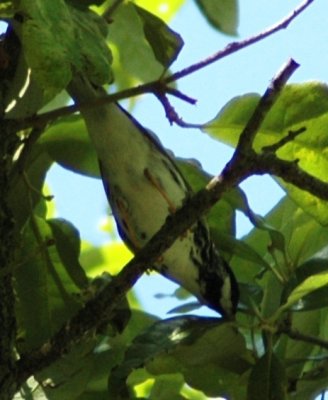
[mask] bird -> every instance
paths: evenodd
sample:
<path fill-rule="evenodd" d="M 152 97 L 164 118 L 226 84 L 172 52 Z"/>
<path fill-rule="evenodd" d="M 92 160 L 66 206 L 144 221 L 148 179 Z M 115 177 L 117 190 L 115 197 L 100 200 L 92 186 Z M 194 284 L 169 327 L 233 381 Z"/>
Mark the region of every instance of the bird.
<path fill-rule="evenodd" d="M 138 252 L 161 227 L 169 216 L 182 206 L 193 193 L 191 187 L 183 176 L 172 157 L 159 141 L 129 113 L 116 102 L 89 107 L 81 107 L 80 112 L 97 154 L 103 185 L 121 238 L 133 253 Z M 174 242 L 172 246 L 161 255 L 156 263 L 150 267 L 187 290 L 197 298 L 199 302 L 218 312 L 223 318 L 231 319 L 235 316 L 239 295 L 237 281 L 230 267 L 221 255 L 211 239 L 209 229 L 205 219 L 200 217 L 192 227 Z M 102 86 L 94 84 L 83 76 L 77 74 L 66 89 L 76 104 L 90 103 L 108 94 Z"/>

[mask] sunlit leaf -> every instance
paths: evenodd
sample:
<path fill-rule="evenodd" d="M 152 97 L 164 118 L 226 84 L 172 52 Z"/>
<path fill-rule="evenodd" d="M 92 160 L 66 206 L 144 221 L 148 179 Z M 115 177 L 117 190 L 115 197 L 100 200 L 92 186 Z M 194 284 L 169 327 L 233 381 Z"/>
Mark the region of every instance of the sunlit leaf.
<path fill-rule="evenodd" d="M 135 7 L 130 3 L 124 3 L 116 10 L 114 21 L 109 27 L 109 36 L 111 45 L 113 45 L 114 57 L 114 72 L 116 79 L 115 83 L 120 85 L 120 77 L 124 76 L 129 78 L 125 84 L 124 87 L 131 85 L 131 80 L 148 81 L 156 79 L 163 73 L 163 66 L 157 61 L 151 48 L 145 39 L 142 23 Z M 117 83 L 117 76 L 119 80 Z"/>
<path fill-rule="evenodd" d="M 282 306 L 278 312 L 281 312 L 289 308 L 296 303 L 305 296 L 311 293 L 328 285 L 328 271 L 322 273 L 316 274 L 307 278 L 291 292 L 287 299 L 286 303 Z"/>
<path fill-rule="evenodd" d="M 136 4 L 161 18 L 164 21 L 168 22 L 177 12 L 180 8 L 187 0 L 135 0 Z"/>
<path fill-rule="evenodd" d="M 281 233 L 284 237 L 289 261 L 294 268 L 301 263 L 326 246 L 328 239 L 328 230 L 322 226 L 307 214 L 291 200 L 285 197 L 265 216 L 265 222 Z M 267 262 L 272 264 L 273 260 L 268 248 L 271 244 L 271 237 L 263 231 L 254 228 L 244 239 L 248 245 L 256 249 L 257 253 Z M 241 281 L 252 282 L 257 274 L 261 270 L 254 264 L 250 264 L 248 260 L 239 259 L 234 257 L 232 261 L 232 265 Z M 280 267 L 289 270 L 289 266 L 281 259 Z M 308 239 L 315 236 L 316 240 L 310 240 Z"/>
<path fill-rule="evenodd" d="M 328 154 L 325 150 L 328 144 L 326 132 L 328 127 L 328 87 L 324 84 L 316 82 L 289 85 L 284 88 L 282 93 L 262 124 L 254 142 L 254 147 L 257 151 L 261 151 L 263 147 L 271 145 L 279 141 L 289 133 L 297 131 L 301 128 L 306 128 L 304 132 L 278 150 L 277 154 L 280 158 L 291 161 L 299 160 L 298 165 L 308 173 L 326 182 L 328 174 Z M 233 99 L 224 107 L 213 121 L 204 126 L 204 130 L 213 136 L 235 147 L 239 136 L 252 114 L 259 100 L 259 95 L 249 94 L 244 96 Z M 295 201 L 308 213 L 315 217 L 322 224 L 328 225 L 328 209 L 327 202 L 319 199 L 314 196 L 279 179 L 279 183 L 288 194 Z"/>
<path fill-rule="evenodd" d="M 183 41 L 181 36 L 168 27 L 162 20 L 142 8 L 135 6 L 138 14 L 142 21 L 145 36 L 152 49 L 157 60 L 162 64 L 164 68 L 168 68 L 177 57 L 183 45 Z"/>

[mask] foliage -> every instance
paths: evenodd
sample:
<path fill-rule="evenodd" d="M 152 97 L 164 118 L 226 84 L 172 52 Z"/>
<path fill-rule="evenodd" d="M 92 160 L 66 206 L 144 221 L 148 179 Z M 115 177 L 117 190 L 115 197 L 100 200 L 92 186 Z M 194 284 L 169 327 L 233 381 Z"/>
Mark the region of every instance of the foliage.
<path fill-rule="evenodd" d="M 77 343 L 43 368 L 34 367 L 33 379 L 20 388 L 16 398 L 44 399 L 202 399 L 221 396 L 236 400 L 311 399 L 327 387 L 328 374 L 327 353 L 328 262 L 327 257 L 328 229 L 327 202 L 278 178 L 285 196 L 264 218 L 253 214 L 245 194 L 238 186 L 226 192 L 207 215 L 212 235 L 236 274 L 242 296 L 235 322 L 228 322 L 215 318 L 183 315 L 184 309 L 177 309 L 182 315 L 163 320 L 145 312 L 132 291 L 121 299 L 111 319 L 83 333 Z M 124 247 L 114 242 L 98 248 L 85 243 L 74 226 L 68 221 L 53 217 L 51 200 L 45 193 L 45 177 L 52 164 L 57 163 L 78 174 L 99 178 L 97 158 L 81 117 L 58 115 L 58 119 L 47 126 L 18 130 L 19 142 L 7 151 L 13 161 L 8 169 L 9 184 L 6 196 L 15 224 L 15 261 L 0 271 L 1 278 L 10 270 L 13 275 L 17 332 L 12 351 L 26 361 L 33 351 L 46 350 L 53 335 L 107 284 L 115 280 L 115 276 L 131 256 Z M 0 15 L 10 23 L 2 48 L 5 55 L 18 34 L 23 51 L 0 68 L 10 70 L 1 86 L 1 100 L 6 112 L 5 119 L 21 123 L 25 117 L 31 117 L 45 106 L 50 109 L 67 104 L 67 96 L 57 97 L 75 74 L 82 72 L 97 84 L 115 83 L 117 89 L 155 80 L 166 74 L 183 46 L 183 39 L 156 15 L 161 1 L 123 2 L 113 9 L 109 26 L 100 15 L 115 3 L 109 1 L 19 0 L 0 2 Z M 327 182 L 328 87 L 320 82 L 287 85 L 255 136 L 254 149 L 259 155 L 278 142 L 289 138 L 275 151 L 279 157 L 288 161 L 298 160 L 298 165 L 313 176 Z M 213 138 L 234 147 L 260 99 L 258 94 L 245 94 L 230 101 L 213 120 L 201 127 Z M 202 1 L 197 2 L 201 13 L 219 31 L 226 34 L 236 34 L 238 14 L 236 1 Z M 198 163 L 177 159 L 180 168 L 195 191 L 202 189 L 211 178 Z M 242 240 L 235 237 L 236 211 L 242 212 L 253 224 L 253 228 Z M 183 5 L 183 1 L 166 1 L 165 21 Z M 20 91 L 27 79 L 29 83 L 22 95 Z M 4 144 L 8 139 L 1 130 Z M 0 389 L 0 400 L 6 396 Z M 6 366 L 0 364 L 0 373 Z"/>

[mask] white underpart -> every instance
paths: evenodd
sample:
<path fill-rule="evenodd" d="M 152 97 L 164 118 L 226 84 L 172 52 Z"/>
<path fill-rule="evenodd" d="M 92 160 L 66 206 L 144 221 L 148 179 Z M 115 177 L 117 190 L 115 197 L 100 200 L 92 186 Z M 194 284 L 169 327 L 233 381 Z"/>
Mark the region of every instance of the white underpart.
<path fill-rule="evenodd" d="M 143 245 L 160 229 L 169 214 L 169 205 L 161 193 L 149 182 L 144 173 L 146 167 L 156 177 L 161 177 L 161 184 L 163 188 L 169 187 L 169 197 L 176 209 L 180 207 L 185 197 L 185 192 L 180 185 L 174 182 L 170 173 L 162 162 L 160 151 L 155 151 L 150 141 L 145 139 L 138 128 L 116 104 L 107 104 L 100 107 L 81 110 L 102 166 L 105 177 L 110 183 L 111 190 L 114 194 L 116 186 L 119 187 L 121 199 L 128 208 L 130 217 L 129 225 L 133 226 L 135 232 L 146 233 L 146 241 L 139 237 L 138 238 Z M 198 271 L 190 261 L 190 241 L 193 241 L 193 233 L 189 230 L 183 238 L 179 238 L 163 256 L 163 264 L 169 266 L 168 277 L 184 286 L 187 290 L 200 297 L 200 289 L 198 281 Z M 111 201 L 114 214 L 116 205 Z M 128 200 L 133 198 L 133 202 Z"/>

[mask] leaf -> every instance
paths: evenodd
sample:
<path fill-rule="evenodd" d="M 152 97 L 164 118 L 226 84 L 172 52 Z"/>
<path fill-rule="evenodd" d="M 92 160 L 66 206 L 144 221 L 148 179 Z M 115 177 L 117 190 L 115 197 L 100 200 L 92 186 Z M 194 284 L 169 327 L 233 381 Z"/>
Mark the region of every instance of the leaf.
<path fill-rule="evenodd" d="M 151 13 L 156 15 L 162 19 L 163 21 L 167 22 L 174 17 L 178 10 L 182 7 L 186 0 L 170 0 L 169 2 L 165 1 L 143 0 L 136 0 L 135 3 L 139 6 L 147 10 Z"/>
<path fill-rule="evenodd" d="M 16 170 L 17 174 L 12 177 L 10 184 L 9 196 L 8 196 L 11 209 L 15 218 L 16 228 L 18 229 L 22 228 L 35 208 L 39 204 L 45 204 L 41 194 L 47 172 L 52 164 L 52 161 L 47 154 L 38 144 L 35 144 L 25 163 L 23 174 Z"/>
<path fill-rule="evenodd" d="M 305 296 L 311 293 L 328 285 L 328 271 L 322 273 L 316 274 L 306 279 L 292 291 L 288 297 L 286 303 L 281 306 L 279 310 L 277 310 L 277 314 L 278 314 L 288 309 L 297 302 Z"/>
<path fill-rule="evenodd" d="M 301 265 L 295 270 L 295 274 L 288 284 L 284 287 L 284 300 L 286 301 L 288 294 L 306 279 L 309 277 L 319 273 L 328 271 L 328 260 L 321 258 L 312 258 Z M 328 303 L 328 287 L 323 287 L 306 295 L 296 303 L 293 309 L 297 311 L 304 311 L 317 309 L 325 307 Z"/>
<path fill-rule="evenodd" d="M 312 355 L 316 354 L 316 350 L 312 344 L 304 342 L 289 339 L 287 342 L 286 349 L 284 353 L 284 357 L 287 361 L 287 365 L 286 367 L 288 376 L 296 379 L 302 376 L 304 372 L 308 369 L 311 364 L 307 359 Z M 322 323 L 321 312 L 318 310 L 314 312 L 293 313 L 292 325 L 293 329 L 306 335 L 317 337 L 320 335 L 320 326 Z"/>
<path fill-rule="evenodd" d="M 21 350 L 28 351 L 40 346 L 58 330 L 62 323 L 75 313 L 81 307 L 81 301 L 77 296 L 79 289 L 72 280 L 65 267 L 61 262 L 60 257 L 55 245 L 51 228 L 43 219 L 34 216 L 23 232 L 19 258 L 21 264 L 15 269 L 15 288 L 18 300 L 17 311 L 18 324 L 21 337 L 19 345 Z"/>
<path fill-rule="evenodd" d="M 152 50 L 145 38 L 142 23 L 134 5 L 129 2 L 121 5 L 115 12 L 115 18 L 113 22 L 109 27 L 109 35 L 111 46 L 114 52 L 114 72 L 116 79 L 115 83 L 119 88 L 131 86 L 137 80 L 145 82 L 157 79 L 163 72 L 163 67 L 156 59 Z"/>
<path fill-rule="evenodd" d="M 166 69 L 174 62 L 183 46 L 183 41 L 181 36 L 168 27 L 162 20 L 153 14 L 142 8 L 135 5 L 134 6 L 142 22 L 145 35 L 146 38 L 151 47 L 156 58 L 163 66 Z"/>
<path fill-rule="evenodd" d="M 81 262 L 84 266 L 88 275 L 92 277 L 95 277 L 105 271 L 109 272 L 112 275 L 116 275 L 132 257 L 131 253 L 123 243 L 119 242 L 111 242 L 107 243 L 100 247 L 89 247 L 83 250 L 81 256 Z"/>
<path fill-rule="evenodd" d="M 7 18 L 12 18 L 15 12 L 15 8 L 11 1 L 1 1 L 0 8 L 0 17 L 4 19 Z"/>
<path fill-rule="evenodd" d="M 196 0 L 196 3 L 203 14 L 211 25 L 215 28 L 224 33 L 231 35 L 237 35 L 238 17 L 238 4 L 237 0 Z"/>
<path fill-rule="evenodd" d="M 230 199 L 233 195 L 234 191 L 225 193 L 222 197 L 222 199 L 214 205 L 206 216 L 207 221 L 211 230 L 213 239 L 217 239 L 218 247 L 223 250 L 227 249 L 222 248 L 221 233 L 232 235 L 235 235 L 235 217 L 234 202 Z M 195 192 L 205 187 L 213 177 L 202 169 L 201 165 L 197 161 L 181 158 L 177 158 L 176 160 L 178 167 L 187 181 Z"/>
<path fill-rule="evenodd" d="M 283 400 L 287 398 L 286 393 L 287 386 L 285 370 L 280 360 L 276 357 L 274 353 L 266 353 L 261 357 L 253 368 L 250 375 L 249 379 L 247 397 L 248 400 Z"/>
<path fill-rule="evenodd" d="M 219 319 L 190 316 L 172 318 L 164 321 L 159 321 L 144 333 L 135 338 L 131 346 L 126 353 L 124 362 L 116 369 L 112 371 L 110 386 L 110 393 L 114 398 L 117 393 L 124 392 L 126 378 L 134 369 L 143 367 L 154 376 L 182 372 L 185 376 L 195 370 L 200 371 L 210 363 L 221 369 L 230 371 L 237 376 L 248 368 L 250 362 L 248 353 L 243 339 L 232 324 L 222 323 Z M 221 388 L 218 380 L 207 389 L 212 391 L 215 384 L 217 391 Z M 201 389 L 206 391 L 206 382 Z M 193 379 L 190 374 L 189 385 Z"/>
<path fill-rule="evenodd" d="M 95 151 L 85 127 L 83 120 L 80 116 L 73 116 L 71 117 L 61 119 L 60 122 L 53 124 L 41 137 L 38 143 L 46 150 L 51 158 L 65 168 L 81 174 L 92 177 L 100 178 L 98 159 Z"/>
<path fill-rule="evenodd" d="M 111 80 L 110 70 L 111 54 L 105 40 L 106 23 L 102 18 L 89 10 L 81 11 L 68 6 L 63 0 L 46 1 L 22 0 L 19 5 L 19 11 L 27 17 L 22 26 L 22 42 L 27 63 L 32 70 L 32 76 L 44 91 L 45 97 L 49 100 L 66 87 L 72 77 L 72 71 L 83 71 L 94 83 L 103 84 Z"/>
<path fill-rule="evenodd" d="M 85 289 L 89 282 L 81 265 L 79 262 L 80 248 L 80 238 L 78 230 L 69 222 L 63 219 L 52 219 L 47 221 L 52 231 L 57 251 L 62 263 L 65 267 L 75 285 L 81 289 Z"/>
<path fill-rule="evenodd" d="M 328 230 L 323 227 L 307 214 L 303 210 L 287 197 L 285 197 L 271 210 L 265 218 L 266 223 L 282 234 L 286 244 L 286 249 L 290 266 L 285 265 L 285 261 L 281 259 L 280 268 L 287 268 L 286 273 L 289 274 L 290 268 L 294 268 L 312 256 L 327 245 L 328 239 Z M 263 231 L 254 228 L 247 236 L 243 238 L 249 246 L 255 249 L 259 256 L 263 257 L 265 261 L 272 264 L 273 260 L 268 252 L 268 248 L 271 242 L 271 238 L 267 235 L 263 235 Z M 250 265 L 249 261 L 234 257 L 231 261 L 232 266 L 240 282 L 253 282 L 260 269 L 257 265 L 253 264 Z M 308 238 L 316 238 L 312 241 Z"/>
<path fill-rule="evenodd" d="M 278 150 L 277 155 L 284 160 L 291 161 L 299 160 L 299 167 L 322 181 L 327 182 L 328 160 L 328 154 L 325 150 L 328 144 L 326 132 L 328 125 L 328 86 L 319 82 L 311 82 L 309 83 L 287 85 L 264 121 L 254 141 L 254 147 L 256 151 L 261 151 L 264 146 L 268 146 L 279 141 L 291 131 L 296 131 L 301 128 L 306 128 L 305 132 L 301 134 Z M 255 109 L 260 97 L 254 93 L 233 99 L 225 106 L 214 120 L 204 126 L 204 131 L 228 144 L 235 146 L 241 132 Z M 328 211 L 327 202 L 319 199 L 314 196 L 279 179 L 278 182 L 293 200 L 308 213 L 323 225 L 328 225 Z"/>

